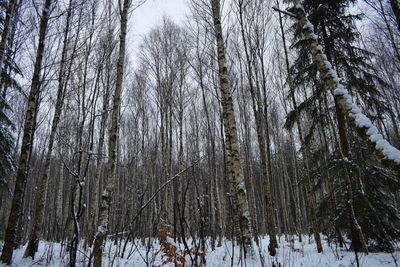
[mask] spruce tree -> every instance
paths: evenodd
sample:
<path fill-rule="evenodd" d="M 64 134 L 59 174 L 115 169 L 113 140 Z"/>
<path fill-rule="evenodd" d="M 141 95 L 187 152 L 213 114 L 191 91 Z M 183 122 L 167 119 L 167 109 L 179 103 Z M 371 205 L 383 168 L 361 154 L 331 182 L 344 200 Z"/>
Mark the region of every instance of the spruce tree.
<path fill-rule="evenodd" d="M 7 100 L 7 89 L 11 87 L 20 90 L 20 87 L 13 76 L 16 74 L 21 74 L 21 73 L 18 67 L 12 59 L 12 41 L 11 34 L 13 26 L 12 23 L 19 7 L 16 1 L 7 1 L 0 3 L 0 10 L 4 10 L 4 14 L 0 14 L 0 28 L 1 32 L 0 47 L 0 190 L 5 190 L 11 193 L 8 183 L 9 179 L 9 175 L 14 171 L 14 146 L 15 141 L 12 133 L 13 131 L 14 125 L 10 117 L 12 111 L 9 103 Z"/>
<path fill-rule="evenodd" d="M 0 190 L 4 190 L 4 189 L 10 193 L 11 191 L 8 184 L 8 176 L 14 169 L 14 162 L 13 158 L 14 144 L 15 143 L 14 138 L 12 134 L 12 130 L 14 126 L 7 113 L 11 110 L 10 107 L 4 98 L 0 94 Z"/>
<path fill-rule="evenodd" d="M 340 112 L 335 113 L 338 120 L 340 141 L 336 140 L 333 146 L 317 144 L 310 149 L 311 156 L 317 162 L 309 178 L 317 186 L 322 185 L 329 176 L 332 180 L 329 192 L 325 195 L 320 203 L 320 218 L 329 218 L 322 221 L 325 233 L 342 241 L 342 233 L 352 238 L 352 248 L 358 251 L 361 244 L 354 232 L 354 225 L 348 223 L 349 212 L 346 208 L 347 202 L 346 193 L 348 186 L 341 177 L 348 175 L 351 179 L 351 191 L 354 209 L 357 220 L 362 229 L 369 248 L 376 250 L 392 250 L 391 240 L 398 240 L 399 234 L 397 230 L 399 226 L 398 213 L 394 208 L 387 204 L 391 199 L 392 191 L 397 188 L 393 173 L 384 169 L 371 155 L 358 137 L 343 124 L 340 128 Z M 372 54 L 356 45 L 360 37 L 355 24 L 363 16 L 349 14 L 349 8 L 356 0 L 304 0 L 304 7 L 310 21 L 313 25 L 319 43 L 328 60 L 332 64 L 355 101 L 373 121 L 379 120 L 386 110 L 381 100 L 380 92 L 376 89 L 378 84 L 385 86 L 381 79 L 374 74 L 373 68 L 369 64 Z M 312 61 L 311 54 L 307 47 L 307 40 L 302 39 L 301 29 L 296 29 L 294 47 L 298 52 L 298 56 L 291 71 L 294 75 L 294 88 L 311 87 L 312 91 L 305 101 L 299 105 L 296 111 L 290 113 L 287 119 L 286 126 L 291 128 L 297 114 L 305 111 L 312 120 L 309 134 L 307 138 L 308 144 L 318 142 L 315 137 L 326 140 L 326 128 L 333 123 L 330 113 L 332 102 L 325 93 L 324 77 L 318 73 L 317 67 Z M 324 161 L 322 155 L 330 153 L 329 158 Z M 343 135 L 346 139 L 343 146 Z"/>

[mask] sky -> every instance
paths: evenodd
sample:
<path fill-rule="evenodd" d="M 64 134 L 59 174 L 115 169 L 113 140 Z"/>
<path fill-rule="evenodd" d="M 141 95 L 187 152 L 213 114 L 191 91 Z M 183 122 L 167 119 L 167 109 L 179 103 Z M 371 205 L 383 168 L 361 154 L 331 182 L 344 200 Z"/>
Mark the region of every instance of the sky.
<path fill-rule="evenodd" d="M 188 0 L 147 0 L 147 2 L 134 11 L 129 20 L 128 40 L 130 49 L 135 50 L 130 52 L 131 56 L 132 55 L 136 54 L 142 36 L 149 32 L 153 28 L 161 24 L 162 18 L 164 15 L 170 18 L 175 22 L 179 24 L 185 20 L 186 16 L 189 12 L 189 7 Z"/>

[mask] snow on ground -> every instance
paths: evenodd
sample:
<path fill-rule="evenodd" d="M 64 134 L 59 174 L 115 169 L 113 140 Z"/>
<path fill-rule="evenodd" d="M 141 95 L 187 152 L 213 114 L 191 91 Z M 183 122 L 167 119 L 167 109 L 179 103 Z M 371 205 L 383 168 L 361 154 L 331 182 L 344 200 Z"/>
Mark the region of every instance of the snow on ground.
<path fill-rule="evenodd" d="M 207 243 L 206 254 L 205 258 L 207 266 L 227 267 L 231 265 L 233 258 L 233 266 L 261 266 L 260 261 L 259 252 L 262 252 L 266 266 L 271 266 L 274 262 L 277 266 L 288 267 L 345 267 L 356 266 L 354 253 L 345 251 L 334 245 L 331 248 L 325 240 L 324 243 L 324 252 L 320 254 L 316 253 L 316 248 L 313 242 L 310 243 L 308 238 L 304 238 L 302 243 L 295 241 L 294 246 L 287 242 L 281 237 L 279 241 L 280 246 L 277 255 L 274 259 L 268 255 L 267 247 L 268 243 L 268 238 L 261 239 L 261 249 L 256 248 L 254 254 L 244 263 L 240 260 L 240 248 L 237 247 L 233 250 L 231 242 L 227 240 L 223 241 L 221 246 L 212 251 L 209 243 Z M 127 245 L 124 258 L 119 257 L 124 243 L 118 244 L 111 242 L 106 243 L 103 259 L 103 266 L 107 267 L 112 266 L 116 267 L 129 266 L 160 266 L 162 262 L 159 241 L 153 240 L 151 246 L 147 246 L 138 241 Z M 24 267 L 37 266 L 46 266 L 53 267 L 68 266 L 68 252 L 59 244 L 47 242 L 40 242 L 39 251 L 34 262 L 30 259 L 22 259 L 25 246 L 17 250 L 14 256 L 14 263 L 12 266 Z M 399 266 L 400 262 L 400 251 L 398 248 L 394 254 L 380 253 L 359 254 L 360 263 L 362 267 L 380 267 Z M 87 257 L 90 253 L 79 248 L 77 266 L 87 266 Z M 187 262 L 185 266 L 191 266 L 190 262 L 190 258 L 186 256 Z M 184 246 L 180 244 L 182 251 Z M 163 266 L 174 266 L 173 264 Z M 192 244 L 188 241 L 189 246 Z"/>

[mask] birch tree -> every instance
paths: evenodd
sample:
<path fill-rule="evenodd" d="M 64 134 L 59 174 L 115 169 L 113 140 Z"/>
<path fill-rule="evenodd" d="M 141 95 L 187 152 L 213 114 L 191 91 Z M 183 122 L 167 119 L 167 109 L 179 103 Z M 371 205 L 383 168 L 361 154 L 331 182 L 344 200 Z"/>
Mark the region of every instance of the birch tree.
<path fill-rule="evenodd" d="M 118 161 L 117 156 L 118 137 L 122 87 L 124 72 L 126 39 L 129 10 L 131 6 L 131 0 L 124 0 L 123 5 L 120 9 L 120 39 L 116 83 L 114 94 L 111 119 L 111 126 L 109 134 L 109 148 L 108 171 L 105 182 L 105 187 L 101 197 L 101 204 L 98 217 L 99 225 L 97 233 L 95 237 L 93 248 L 94 254 L 94 259 L 93 266 L 97 267 L 101 267 L 102 263 L 102 252 L 106 235 L 108 228 L 108 216 L 113 190 L 114 180 L 117 162 Z M 121 6 L 121 1 L 119 3 Z"/>
<path fill-rule="evenodd" d="M 48 148 L 45 159 L 43 174 L 39 183 L 39 191 L 37 192 L 37 196 L 33 226 L 29 238 L 28 245 L 25 252 L 24 257 L 31 257 L 33 260 L 38 248 L 39 242 L 40 232 L 43 220 L 48 181 L 49 177 L 50 167 L 55 139 L 56 131 L 57 131 L 61 115 L 64 100 L 66 83 L 64 80 L 64 76 L 66 76 L 67 55 L 70 26 L 73 4 L 73 0 L 70 0 L 66 16 L 66 23 L 64 35 L 59 74 L 58 79 L 57 99 L 56 100 L 55 111 L 52 123 L 49 139 Z"/>
<path fill-rule="evenodd" d="M 7 264 L 11 264 L 12 257 L 15 244 L 17 230 L 17 221 L 22 209 L 21 204 L 24 197 L 23 189 L 27 178 L 27 174 L 29 166 L 28 161 L 29 155 L 32 148 L 32 138 L 35 122 L 35 110 L 37 109 L 38 99 L 38 95 L 40 88 L 40 73 L 44 54 L 46 34 L 52 1 L 50 0 L 45 0 L 42 13 L 40 20 L 39 33 L 39 38 L 34 69 L 25 116 L 24 131 L 16 177 L 16 181 L 13 196 L 11 210 L 8 220 L 5 237 L 5 241 L 0 260 Z"/>
<path fill-rule="evenodd" d="M 226 140 L 226 151 L 227 155 L 226 162 L 228 170 L 228 175 L 231 185 L 233 201 L 233 206 L 236 219 L 235 220 L 235 228 L 238 232 L 235 233 L 239 242 L 248 252 L 252 253 L 252 249 L 251 238 L 252 234 L 251 229 L 250 214 L 246 194 L 244 179 L 240 163 L 239 152 L 239 147 L 237 133 L 237 128 L 233 104 L 232 93 L 229 87 L 228 73 L 226 63 L 225 47 L 222 30 L 220 0 L 212 0 L 211 3 L 214 29 L 216 42 L 218 61 L 218 67 L 223 114 L 224 131 Z"/>

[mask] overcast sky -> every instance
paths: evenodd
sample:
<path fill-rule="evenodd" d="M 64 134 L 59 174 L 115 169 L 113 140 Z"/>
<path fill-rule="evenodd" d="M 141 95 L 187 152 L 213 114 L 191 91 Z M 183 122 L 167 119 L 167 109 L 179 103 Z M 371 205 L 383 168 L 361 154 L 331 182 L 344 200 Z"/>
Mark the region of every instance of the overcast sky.
<path fill-rule="evenodd" d="M 178 24 L 182 23 L 186 16 L 189 12 L 188 3 L 189 0 L 148 0 L 145 4 L 134 11 L 129 21 L 129 37 L 128 35 L 129 46 L 128 47 L 135 51 L 129 51 L 132 57 L 136 52 L 142 36 L 147 33 L 151 29 L 160 24 L 161 24 L 163 15 L 166 15 Z"/>

